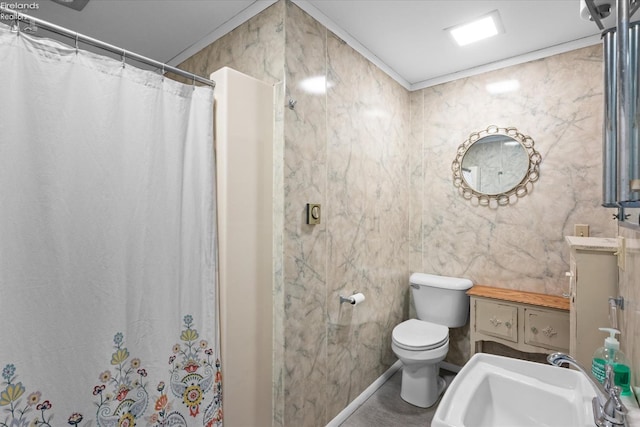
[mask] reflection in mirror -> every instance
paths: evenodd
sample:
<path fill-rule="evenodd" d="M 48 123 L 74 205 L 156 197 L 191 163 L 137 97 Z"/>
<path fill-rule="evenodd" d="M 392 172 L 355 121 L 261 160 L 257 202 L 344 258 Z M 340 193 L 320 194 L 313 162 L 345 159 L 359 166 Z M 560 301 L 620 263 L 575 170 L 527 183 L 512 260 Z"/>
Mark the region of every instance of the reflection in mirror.
<path fill-rule="evenodd" d="M 492 195 L 505 192 L 516 186 L 524 177 L 528 169 L 529 158 L 526 150 L 518 141 L 511 137 L 499 134 L 484 137 L 474 143 L 467 151 L 462 161 L 463 178 L 471 188 L 479 192 Z"/>
<path fill-rule="evenodd" d="M 463 198 L 477 200 L 479 205 L 494 206 L 506 205 L 518 198 L 527 194 L 532 188 L 532 183 L 538 179 L 541 156 L 534 148 L 534 142 L 530 137 L 522 134 L 515 128 L 502 128 L 495 126 L 491 126 L 484 130 L 472 133 L 468 139 L 458 147 L 456 158 L 452 165 L 454 185 L 459 188 Z"/>

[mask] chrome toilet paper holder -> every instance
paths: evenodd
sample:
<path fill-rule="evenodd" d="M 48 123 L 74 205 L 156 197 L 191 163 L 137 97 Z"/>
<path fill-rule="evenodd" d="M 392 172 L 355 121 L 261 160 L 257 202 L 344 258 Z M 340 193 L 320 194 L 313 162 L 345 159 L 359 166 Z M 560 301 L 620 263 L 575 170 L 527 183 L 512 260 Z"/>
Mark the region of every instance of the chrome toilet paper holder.
<path fill-rule="evenodd" d="M 341 295 L 339 296 L 340 300 L 340 304 L 345 303 L 349 303 L 351 304 L 353 300 L 353 297 L 344 297 Z"/>
<path fill-rule="evenodd" d="M 356 291 L 354 291 L 352 295 L 348 297 L 344 297 L 341 295 L 339 296 L 340 300 L 340 304 L 344 303 L 348 303 L 352 305 L 355 305 L 356 301 L 355 299 L 355 295 L 359 293 Z"/>

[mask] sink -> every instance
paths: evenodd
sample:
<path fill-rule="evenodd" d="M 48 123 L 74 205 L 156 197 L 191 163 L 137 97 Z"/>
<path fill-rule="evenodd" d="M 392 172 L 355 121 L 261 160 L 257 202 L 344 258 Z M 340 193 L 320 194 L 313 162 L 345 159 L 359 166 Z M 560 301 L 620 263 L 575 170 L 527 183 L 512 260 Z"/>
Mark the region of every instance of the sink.
<path fill-rule="evenodd" d="M 431 427 L 543 427 L 594 426 L 592 403 L 595 396 L 595 391 L 584 375 L 576 371 L 559 367 L 488 354 L 480 353 L 474 355 L 456 376 L 443 396 L 434 416 Z"/>

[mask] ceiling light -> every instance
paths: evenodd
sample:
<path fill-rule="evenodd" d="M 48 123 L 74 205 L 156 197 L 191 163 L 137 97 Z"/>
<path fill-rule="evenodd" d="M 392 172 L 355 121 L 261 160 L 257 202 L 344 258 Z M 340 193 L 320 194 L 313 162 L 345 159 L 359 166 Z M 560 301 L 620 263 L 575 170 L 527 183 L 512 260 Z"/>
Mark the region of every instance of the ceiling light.
<path fill-rule="evenodd" d="M 453 27 L 447 29 L 453 37 L 459 46 L 464 46 L 477 41 L 491 37 L 503 32 L 499 16 L 498 11 L 496 10 L 471 22 Z"/>

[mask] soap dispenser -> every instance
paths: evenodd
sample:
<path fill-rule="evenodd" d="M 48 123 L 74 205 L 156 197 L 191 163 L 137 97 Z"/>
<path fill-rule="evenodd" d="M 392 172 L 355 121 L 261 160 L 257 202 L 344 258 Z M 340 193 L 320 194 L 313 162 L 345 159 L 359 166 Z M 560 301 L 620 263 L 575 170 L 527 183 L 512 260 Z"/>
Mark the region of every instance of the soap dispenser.
<path fill-rule="evenodd" d="M 592 366 L 592 374 L 600 383 L 604 383 L 605 377 L 605 366 L 608 364 L 612 366 L 614 374 L 614 384 L 621 388 L 621 395 L 631 395 L 630 382 L 630 369 L 624 353 L 619 350 L 620 346 L 619 342 L 615 336 L 620 333 L 617 329 L 607 328 L 599 328 L 599 330 L 611 334 L 604 341 L 604 346 L 597 349 L 593 355 Z"/>

